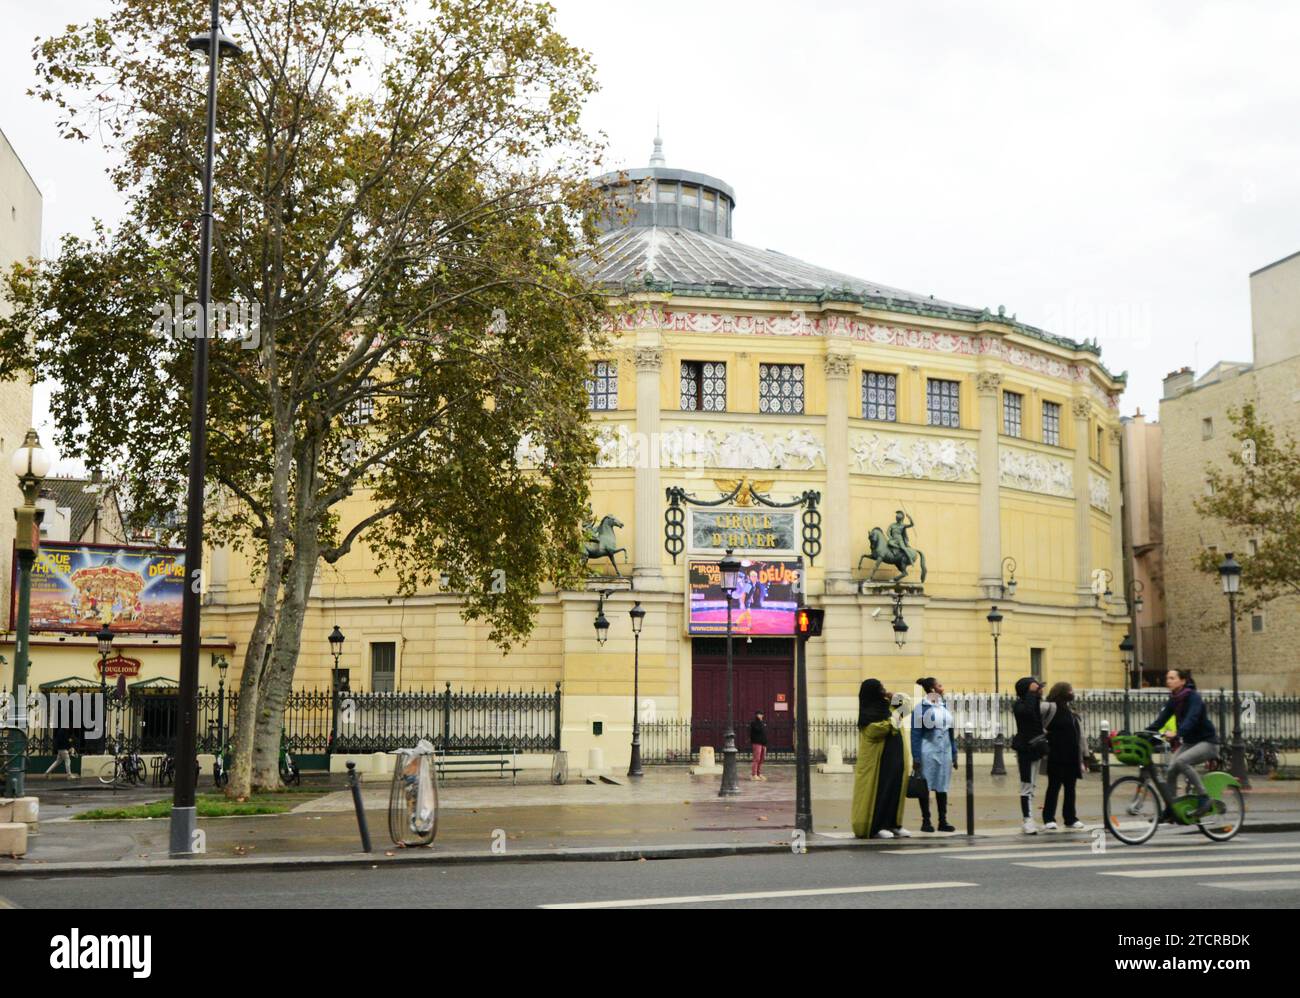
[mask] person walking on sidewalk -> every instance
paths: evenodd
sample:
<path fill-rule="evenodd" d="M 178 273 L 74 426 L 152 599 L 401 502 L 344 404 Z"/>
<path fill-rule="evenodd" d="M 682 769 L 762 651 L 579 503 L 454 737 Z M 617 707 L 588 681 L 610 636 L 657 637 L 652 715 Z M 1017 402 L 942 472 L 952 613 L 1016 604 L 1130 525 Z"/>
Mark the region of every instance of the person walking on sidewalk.
<path fill-rule="evenodd" d="M 1038 834 L 1032 815 L 1033 798 L 1041 762 L 1049 749 L 1043 721 L 1049 705 L 1041 702 L 1041 685 L 1035 677 L 1022 677 L 1015 685 L 1017 700 L 1012 708 L 1017 730 L 1011 744 L 1016 753 L 1020 779 L 1020 798 L 1024 833 L 1028 835 Z"/>
<path fill-rule="evenodd" d="M 947 822 L 948 794 L 952 772 L 957 766 L 957 751 L 953 715 L 943 700 L 943 685 L 932 676 L 915 680 L 925 696 L 913 711 L 911 729 L 911 745 L 914 774 L 924 779 L 926 785 L 919 799 L 923 821 L 921 827 L 921 832 L 935 832 L 935 827 L 931 821 L 929 793 L 934 790 L 938 812 L 938 831 L 953 832 L 956 828 Z"/>
<path fill-rule="evenodd" d="M 1086 827 L 1078 818 L 1076 810 L 1076 784 L 1086 771 L 1086 744 L 1079 719 L 1071 705 L 1074 695 L 1071 683 L 1057 682 L 1047 696 L 1049 715 L 1044 724 L 1048 740 L 1048 754 L 1046 758 L 1048 781 L 1043 810 L 1044 830 L 1054 830 L 1058 828 L 1055 818 L 1058 796 L 1063 790 L 1063 818 L 1066 829 L 1081 830 Z"/>
<path fill-rule="evenodd" d="M 1196 765 L 1219 756 L 1218 736 L 1189 670 L 1172 669 L 1167 672 L 1166 683 L 1170 696 L 1157 718 L 1146 730 L 1155 731 L 1160 729 L 1173 717 L 1177 723 L 1177 734 L 1180 744 L 1169 760 L 1166 785 L 1171 801 L 1177 797 L 1177 783 L 1180 773 L 1193 783 L 1197 796 L 1197 807 L 1190 815 L 1193 819 L 1202 817 L 1210 812 L 1211 804 Z"/>
<path fill-rule="evenodd" d="M 880 681 L 874 678 L 863 681 L 859 692 L 858 745 L 851 813 L 853 833 L 858 838 L 911 837 L 902 822 L 906 799 L 905 793 L 906 775 L 909 769 L 907 743 L 901 731 L 906 698 L 886 691 Z"/>
<path fill-rule="evenodd" d="M 767 732 L 763 711 L 758 711 L 751 722 L 749 732 L 753 758 L 751 776 L 751 780 L 766 781 L 767 777 L 761 775 L 761 768 L 765 758 L 768 743 Z"/>
<path fill-rule="evenodd" d="M 54 760 L 44 773 L 48 775 L 62 763 L 65 769 L 66 779 L 70 781 L 74 778 L 71 767 L 72 732 L 69 727 L 62 725 L 55 725 L 53 739 L 53 746 L 56 752 L 56 756 Z"/>

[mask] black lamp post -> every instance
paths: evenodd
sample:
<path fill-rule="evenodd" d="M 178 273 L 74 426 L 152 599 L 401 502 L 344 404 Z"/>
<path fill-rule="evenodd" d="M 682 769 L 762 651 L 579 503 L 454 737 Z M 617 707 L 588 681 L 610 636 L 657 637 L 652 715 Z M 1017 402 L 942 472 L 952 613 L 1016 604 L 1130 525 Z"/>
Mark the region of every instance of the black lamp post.
<path fill-rule="evenodd" d="M 742 566 L 739 560 L 734 558 L 732 549 L 728 547 L 719 566 L 727 608 L 726 629 L 726 700 L 727 724 L 724 736 L 722 780 L 718 796 L 734 796 L 740 793 L 737 775 L 737 752 L 734 727 L 733 659 L 732 636 L 732 604 L 733 594 Z"/>
<path fill-rule="evenodd" d="M 107 716 L 106 661 L 112 650 L 114 635 L 105 622 L 96 635 L 97 648 L 100 656 L 100 691 L 101 703 L 100 708 L 103 721 L 103 732 L 100 742 L 100 750 L 102 754 L 107 739 L 107 733 L 109 728 Z"/>
<path fill-rule="evenodd" d="M 1014 599 L 1017 588 L 1017 582 L 1015 575 L 1017 564 L 1013 557 L 1007 556 L 1002 561 L 1003 580 L 1001 586 L 1002 599 Z"/>
<path fill-rule="evenodd" d="M 206 52 L 208 64 L 205 147 L 200 235 L 198 292 L 199 330 L 194 343 L 185 542 L 185 567 L 188 581 L 182 592 L 182 612 L 179 675 L 179 716 L 175 789 L 169 831 L 169 853 L 176 858 L 194 855 L 196 823 L 196 771 L 198 678 L 200 645 L 201 583 L 203 541 L 207 394 L 213 212 L 213 173 L 215 145 L 218 67 L 220 55 L 240 56 L 241 48 L 221 31 L 218 0 L 211 0 L 209 32 L 187 39 L 189 50 Z"/>
<path fill-rule="evenodd" d="M 634 639 L 634 687 L 633 710 L 633 732 L 631 748 L 631 758 L 628 773 L 628 777 L 642 777 L 641 750 L 639 720 L 639 638 L 646 612 L 641 606 L 640 601 L 636 601 L 633 608 L 629 612 Z"/>
<path fill-rule="evenodd" d="M 214 749 L 216 753 L 223 753 L 226 742 L 224 724 L 225 680 L 229 666 L 229 662 L 224 654 L 214 655 L 214 663 L 218 672 L 218 707 L 217 730 L 217 743 Z"/>
<path fill-rule="evenodd" d="M 339 735 L 339 705 L 340 683 L 339 663 L 343 649 L 345 637 L 336 623 L 327 639 L 333 656 L 332 683 L 332 715 L 331 724 L 330 753 L 334 751 Z"/>
<path fill-rule="evenodd" d="M 1131 634 L 1126 634 L 1119 646 L 1125 666 L 1125 674 L 1123 708 L 1123 719 L 1124 733 L 1131 733 L 1131 715 L 1129 690 L 1132 684 L 1132 677 L 1135 646 Z"/>
<path fill-rule="evenodd" d="M 995 680 L 994 685 L 994 753 L 991 775 L 1006 775 L 1004 755 L 1004 738 L 1001 722 L 999 641 L 1003 616 L 994 604 L 986 618 L 990 626 L 994 647 Z"/>
<path fill-rule="evenodd" d="M 892 627 L 896 646 L 901 650 L 905 645 L 909 628 L 902 611 L 902 591 L 896 589 L 893 599 Z"/>
<path fill-rule="evenodd" d="M 597 616 L 594 623 L 598 645 L 603 646 L 607 639 L 610 626 L 610 622 L 605 616 L 603 610 L 604 602 L 607 597 L 612 594 L 613 590 L 605 590 L 600 593 Z"/>
<path fill-rule="evenodd" d="M 1126 589 L 1129 613 L 1132 619 L 1133 654 L 1128 681 L 1131 687 L 1137 689 L 1141 687 L 1142 658 L 1141 653 L 1141 630 L 1138 617 L 1144 607 L 1144 582 L 1135 578 L 1129 582 Z M 1128 722 L 1126 717 L 1126 728 Z"/>
<path fill-rule="evenodd" d="M 1232 774 L 1244 788 L 1250 788 L 1250 783 L 1245 763 L 1245 756 L 1241 730 L 1241 711 L 1238 676 L 1238 653 L 1237 649 L 1235 600 L 1240 587 L 1241 566 L 1229 552 L 1218 568 L 1224 594 L 1228 596 L 1233 690 L 1233 728 L 1230 769 Z"/>

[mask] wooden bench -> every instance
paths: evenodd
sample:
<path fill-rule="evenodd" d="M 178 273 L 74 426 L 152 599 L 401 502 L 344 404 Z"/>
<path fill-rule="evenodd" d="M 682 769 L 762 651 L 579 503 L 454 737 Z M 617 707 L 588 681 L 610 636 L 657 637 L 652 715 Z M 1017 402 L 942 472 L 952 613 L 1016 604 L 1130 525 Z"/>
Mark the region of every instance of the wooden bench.
<path fill-rule="evenodd" d="M 480 772 L 497 773 L 502 779 L 507 771 L 512 774 L 512 784 L 517 782 L 517 774 L 520 770 L 512 756 L 500 756 L 495 758 L 473 759 L 461 759 L 454 757 L 438 757 L 436 763 L 438 776 L 445 782 L 445 777 L 448 772 L 461 773 L 476 773 Z"/>

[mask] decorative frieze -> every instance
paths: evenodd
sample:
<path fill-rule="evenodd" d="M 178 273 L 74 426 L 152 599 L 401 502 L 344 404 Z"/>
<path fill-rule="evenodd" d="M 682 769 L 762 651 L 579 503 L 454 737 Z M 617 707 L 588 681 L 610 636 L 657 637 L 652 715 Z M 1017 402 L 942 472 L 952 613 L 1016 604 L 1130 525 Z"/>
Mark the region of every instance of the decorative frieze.
<path fill-rule="evenodd" d="M 825 448 L 817 436 L 807 429 L 792 429 L 767 433 L 744 426 L 719 430 L 690 425 L 647 436 L 634 431 L 624 424 L 603 424 L 593 433 L 598 452 L 597 467 L 635 467 L 644 464 L 661 467 L 778 470 L 809 470 L 825 465 Z"/>
<path fill-rule="evenodd" d="M 1111 510 L 1110 503 L 1110 484 L 1107 479 L 1095 473 L 1089 472 L 1089 498 L 1091 506 L 1109 514 Z"/>
<path fill-rule="evenodd" d="M 924 436 L 874 431 L 863 431 L 852 434 L 850 448 L 859 473 L 882 476 L 972 483 L 978 479 L 978 454 L 973 442 L 953 438 Z"/>
<path fill-rule="evenodd" d="M 1004 446 L 1000 449 L 999 458 L 1000 484 L 1004 487 L 1072 499 L 1074 494 L 1073 471 L 1071 464 L 1061 459 L 1014 447 Z"/>

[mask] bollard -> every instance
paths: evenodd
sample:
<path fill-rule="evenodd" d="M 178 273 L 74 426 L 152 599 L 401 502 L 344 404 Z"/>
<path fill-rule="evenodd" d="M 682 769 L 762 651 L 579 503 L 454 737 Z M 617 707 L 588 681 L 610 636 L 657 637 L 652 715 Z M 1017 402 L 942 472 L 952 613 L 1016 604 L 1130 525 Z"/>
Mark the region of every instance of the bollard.
<path fill-rule="evenodd" d="M 1103 798 L 1104 802 L 1109 792 L 1109 758 L 1110 736 L 1107 725 L 1103 722 L 1103 726 L 1100 735 L 1101 767 Z"/>
<path fill-rule="evenodd" d="M 370 853 L 372 849 L 367 823 L 365 816 L 359 783 L 354 762 L 348 761 L 346 765 L 348 772 L 348 779 L 351 790 L 364 852 Z"/>
<path fill-rule="evenodd" d="M 973 836 L 975 823 L 974 810 L 974 779 L 973 756 L 973 735 L 968 731 L 965 737 L 966 797 L 966 812 L 967 836 Z"/>

